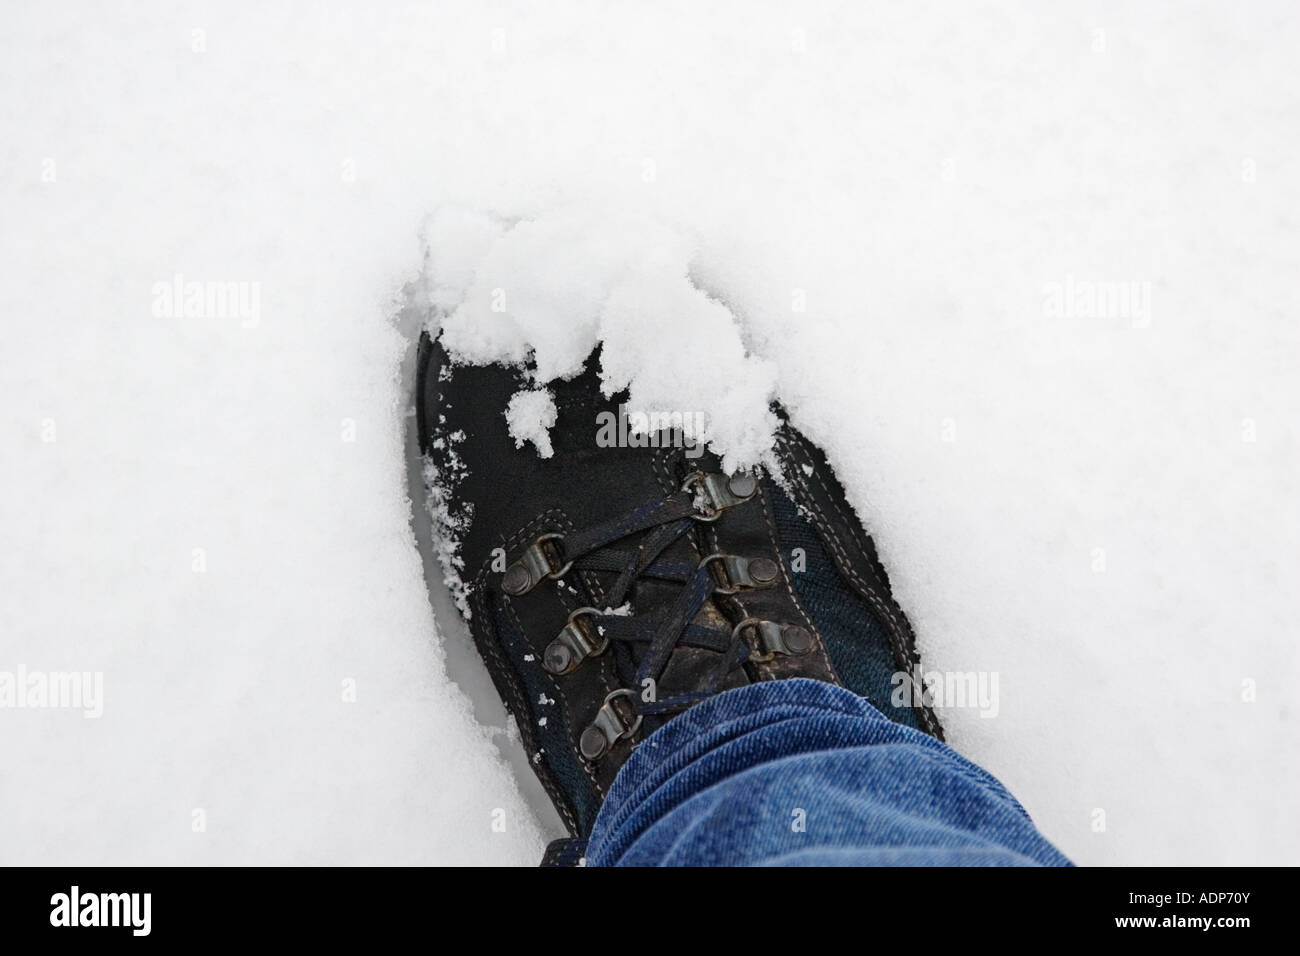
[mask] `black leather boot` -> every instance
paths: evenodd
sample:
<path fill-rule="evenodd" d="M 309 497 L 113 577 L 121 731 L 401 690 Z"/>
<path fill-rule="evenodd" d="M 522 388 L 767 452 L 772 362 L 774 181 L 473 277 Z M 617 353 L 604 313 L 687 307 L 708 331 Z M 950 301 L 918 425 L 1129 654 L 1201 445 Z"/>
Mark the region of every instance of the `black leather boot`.
<path fill-rule="evenodd" d="M 610 783 L 634 747 L 663 722 L 707 696 L 756 681 L 803 677 L 843 684 L 898 721 L 941 736 L 935 715 L 911 694 L 898 694 L 917 666 L 912 629 L 895 601 L 869 535 L 861 527 L 821 452 L 783 419 L 777 438 L 778 473 L 722 474 L 716 456 L 684 445 L 679 432 L 663 432 L 638 440 L 611 426 L 622 398 L 601 396 L 595 355 L 579 377 L 552 385 L 557 410 L 551 458 L 515 445 L 503 413 L 510 399 L 525 383 L 522 372 L 500 366 L 453 366 L 440 344 L 424 336 L 420 342 L 417 406 L 419 436 L 443 569 L 499 692 L 518 724 L 534 767 L 572 834 L 586 837 Z"/>

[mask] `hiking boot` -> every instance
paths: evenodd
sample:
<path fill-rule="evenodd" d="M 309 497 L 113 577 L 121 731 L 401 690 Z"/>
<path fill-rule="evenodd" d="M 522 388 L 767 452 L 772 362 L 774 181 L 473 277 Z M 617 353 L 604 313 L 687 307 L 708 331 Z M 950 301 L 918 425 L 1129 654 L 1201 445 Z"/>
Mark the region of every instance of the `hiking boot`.
<path fill-rule="evenodd" d="M 913 632 L 893 598 L 883 567 L 822 454 L 778 413 L 777 468 L 724 475 L 717 456 L 684 442 L 679 431 L 637 437 L 614 427 L 624 395 L 602 396 L 595 353 L 580 376 L 551 384 L 556 410 L 549 457 L 516 444 L 504 413 L 512 396 L 529 385 L 521 369 L 453 364 L 439 342 L 424 335 L 419 346 L 417 396 L 418 431 L 437 545 L 444 575 L 545 789 L 573 835 L 587 836 L 609 785 L 635 746 L 664 721 L 710 695 L 758 681 L 805 677 L 847 686 L 893 719 L 941 738 L 940 725 L 918 694 L 901 693 L 918 667 Z"/>

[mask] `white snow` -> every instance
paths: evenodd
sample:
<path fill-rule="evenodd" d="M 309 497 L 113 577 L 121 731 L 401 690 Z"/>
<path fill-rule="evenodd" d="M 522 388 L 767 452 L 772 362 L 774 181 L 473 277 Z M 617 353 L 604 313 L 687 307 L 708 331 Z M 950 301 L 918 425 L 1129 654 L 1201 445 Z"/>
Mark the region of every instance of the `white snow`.
<path fill-rule="evenodd" d="M 437 566 L 442 572 L 442 581 L 459 613 L 468 619 L 472 614 L 469 602 L 471 583 L 464 579 L 464 561 L 460 551 L 460 539 L 470 526 L 474 512 L 473 504 L 457 495 L 457 486 L 468 470 L 455 448 L 465 439 L 463 432 L 457 431 L 446 438 L 433 439 L 434 446 L 446 450 L 441 469 L 428 457 L 423 460 L 421 469 L 425 495 L 419 505 L 426 509 L 432 524 L 429 546 Z"/>
<path fill-rule="evenodd" d="M 505 411 L 509 434 L 520 448 L 530 441 L 535 447 L 536 453 L 542 458 L 550 458 L 554 454 L 549 431 L 556 422 L 558 414 L 553 393 L 546 389 L 522 389 L 511 398 Z"/>
<path fill-rule="evenodd" d="M 777 395 L 829 453 L 875 537 L 932 670 L 998 673 L 999 712 L 946 711 L 952 743 L 1006 781 L 1048 835 L 1080 863 L 1296 863 L 1296 738 L 1297 414 L 1300 92 L 1293 79 L 1300 29 L 1292 4 L 1101 1 L 1072 9 L 1029 2 L 545 4 L 437 3 L 424 6 L 175 3 L 30 5 L 9 10 L 0 44 L 0 312 L 3 316 L 0 670 L 103 672 L 103 717 L 52 709 L 0 710 L 0 845 L 12 863 L 433 862 L 536 863 L 545 837 L 496 750 L 503 734 L 479 725 L 444 664 L 408 522 L 401 361 L 411 343 L 392 321 L 403 284 L 427 271 L 430 300 L 466 353 L 535 363 L 535 387 L 574 372 L 597 337 L 615 344 L 605 381 L 648 409 L 715 406 L 710 438 L 735 450 L 762 449 L 764 401 Z M 675 361 L 716 362 L 716 381 L 672 373 Z"/>
<path fill-rule="evenodd" d="M 738 320 L 725 306 L 694 285 L 689 272 L 699 242 L 647 215 L 608 198 L 576 202 L 505 229 L 499 216 L 484 214 L 476 219 L 457 207 L 435 213 L 428 233 L 433 332 L 441 328 L 447 348 L 457 360 L 479 364 L 494 362 L 520 365 L 542 383 L 576 375 L 599 342 L 601 346 L 601 388 L 609 395 L 627 389 L 633 432 L 657 415 L 681 425 L 686 441 L 710 443 L 730 470 L 760 462 L 771 449 L 775 418 L 768 409 L 776 386 L 776 365 L 745 353 Z M 510 405 L 511 434 L 520 442 L 532 440 L 543 457 L 549 457 L 548 422 L 533 421 L 534 413 L 547 414 L 535 392 L 522 392 Z M 483 255 L 475 267 L 466 262 L 470 249 Z M 448 278 L 437 276 L 438 263 L 449 264 Z"/>

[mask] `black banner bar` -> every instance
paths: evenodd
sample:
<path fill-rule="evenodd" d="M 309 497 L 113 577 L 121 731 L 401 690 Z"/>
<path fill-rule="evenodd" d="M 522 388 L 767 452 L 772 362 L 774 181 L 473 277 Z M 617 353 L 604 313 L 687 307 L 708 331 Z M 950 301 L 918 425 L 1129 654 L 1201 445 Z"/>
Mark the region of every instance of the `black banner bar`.
<path fill-rule="evenodd" d="M 296 944 L 395 941 L 412 932 L 441 934 L 455 928 L 447 943 L 480 931 L 483 944 L 496 945 L 504 932 L 536 933 L 535 945 L 552 949 L 579 925 L 586 941 L 599 926 L 671 938 L 675 932 L 697 933 L 704 912 L 719 927 L 764 912 L 764 922 L 784 911 L 796 936 L 810 930 L 797 913 L 806 908 L 864 941 L 897 931 L 914 934 L 917 944 L 952 932 L 967 940 L 976 928 L 987 942 L 1055 932 L 1072 939 L 1209 940 L 1220 945 L 1246 941 L 1255 930 L 1285 931 L 1294 871 L 1273 869 L 874 870 L 699 870 L 602 872 L 598 870 L 335 868 L 9 868 L 0 907 L 5 942 L 58 943 L 61 936 L 82 945 L 164 942 L 241 943 L 291 936 Z"/>

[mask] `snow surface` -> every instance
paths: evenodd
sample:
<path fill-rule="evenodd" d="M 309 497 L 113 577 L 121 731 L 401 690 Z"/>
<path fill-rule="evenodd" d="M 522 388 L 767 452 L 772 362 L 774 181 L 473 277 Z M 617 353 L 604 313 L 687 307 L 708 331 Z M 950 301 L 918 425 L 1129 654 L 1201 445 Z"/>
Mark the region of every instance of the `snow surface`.
<path fill-rule="evenodd" d="M 67 710 L 0 710 L 0 862 L 536 862 L 546 836 L 504 762 L 510 735 L 478 721 L 467 647 L 437 640 L 405 497 L 408 325 L 395 321 L 405 285 L 426 270 L 441 311 L 502 288 L 506 311 L 462 331 L 521 358 L 536 337 L 539 385 L 559 374 L 601 333 L 647 358 L 608 373 L 656 402 L 672 390 L 662 362 L 704 348 L 741 371 L 729 408 L 775 393 L 828 452 L 875 537 L 932 669 L 999 673 L 999 714 L 945 713 L 953 745 L 1005 780 L 1050 837 L 1080 863 L 1295 863 L 1300 855 L 1296 716 L 1297 398 L 1300 170 L 1297 14 L 1289 3 L 984 3 L 597 4 L 73 3 L 10 8 L 0 46 L 0 306 L 3 316 L 0 669 L 103 671 L 103 717 Z M 238 283 L 230 309 L 165 301 L 184 283 Z M 618 272 L 641 243 L 663 253 Z M 716 395 L 682 394 L 683 411 Z"/>

